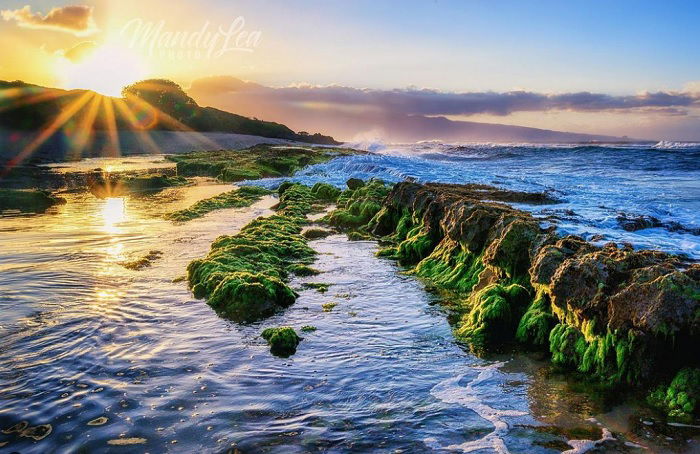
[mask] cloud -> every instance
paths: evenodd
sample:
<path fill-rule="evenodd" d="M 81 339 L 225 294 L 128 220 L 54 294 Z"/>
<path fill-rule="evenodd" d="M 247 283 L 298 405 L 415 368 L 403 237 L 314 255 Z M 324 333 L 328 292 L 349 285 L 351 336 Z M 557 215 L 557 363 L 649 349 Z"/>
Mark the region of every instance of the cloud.
<path fill-rule="evenodd" d="M 58 51 L 58 54 L 75 63 L 79 62 L 92 53 L 97 47 L 97 43 L 93 41 L 85 41 L 79 43 L 72 47 L 66 50 L 62 50 Z"/>
<path fill-rule="evenodd" d="M 15 21 L 20 27 L 36 29 L 54 30 L 71 33 L 77 36 L 84 36 L 92 34 L 98 31 L 93 16 L 93 7 L 84 5 L 73 5 L 69 6 L 52 8 L 45 16 L 40 13 L 32 13 L 31 6 L 27 5 L 22 8 L 14 10 L 2 10 L 0 13 L 5 21 Z"/>
<path fill-rule="evenodd" d="M 682 114 L 689 108 L 700 107 L 700 92 L 659 92 L 622 96 L 588 92 L 552 94 L 523 91 L 497 92 L 472 92 L 456 93 L 425 89 L 370 90 L 339 86 L 317 86 L 305 85 L 276 88 L 264 86 L 230 77 L 214 77 L 193 81 L 192 92 L 227 94 L 258 98 L 262 101 L 271 100 L 281 103 L 303 103 L 309 105 L 344 108 L 355 106 L 399 115 L 448 116 L 467 116 L 484 114 L 488 115 L 505 116 L 518 112 L 555 111 L 593 112 L 612 111 L 619 113 L 628 112 L 656 112 L 677 115 Z"/>

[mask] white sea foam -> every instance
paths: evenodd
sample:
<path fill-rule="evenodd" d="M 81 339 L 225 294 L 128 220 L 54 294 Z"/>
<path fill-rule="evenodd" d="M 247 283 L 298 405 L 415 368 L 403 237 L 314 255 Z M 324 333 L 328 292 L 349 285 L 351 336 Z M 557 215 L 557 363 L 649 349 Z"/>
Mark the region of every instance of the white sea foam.
<path fill-rule="evenodd" d="M 509 409 L 495 409 L 485 402 L 491 398 L 496 399 L 503 396 L 501 385 L 503 381 L 502 374 L 498 369 L 503 363 L 491 364 L 493 365 L 472 368 L 479 374 L 464 387 L 460 383 L 466 375 L 459 375 L 443 381 L 434 386 L 430 394 L 443 402 L 457 404 L 472 410 L 482 418 L 493 424 L 493 430 L 482 438 L 456 445 L 442 446 L 433 438 L 425 439 L 424 443 L 432 449 L 457 450 L 464 452 L 472 452 L 484 449 L 492 449 L 496 452 L 505 454 L 509 452 L 503 438 L 511 428 L 505 418 L 526 416 L 528 412 Z M 500 378 L 499 382 L 495 385 L 489 381 Z"/>
<path fill-rule="evenodd" d="M 582 454 L 595 448 L 599 446 L 603 442 L 611 440 L 615 440 L 615 438 L 612 434 L 608 429 L 603 427 L 602 430 L 602 435 L 601 439 L 597 440 L 568 440 L 567 443 L 573 448 L 562 453 L 563 454 Z"/>

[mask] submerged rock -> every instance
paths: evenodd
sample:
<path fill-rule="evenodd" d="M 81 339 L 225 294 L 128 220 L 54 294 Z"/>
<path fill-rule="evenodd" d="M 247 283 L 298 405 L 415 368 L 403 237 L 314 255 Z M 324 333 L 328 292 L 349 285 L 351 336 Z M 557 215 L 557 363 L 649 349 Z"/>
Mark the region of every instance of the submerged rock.
<path fill-rule="evenodd" d="M 663 225 L 660 220 L 652 216 L 648 216 L 644 215 L 640 216 L 632 217 L 622 213 L 617 218 L 618 223 L 624 230 L 632 232 L 648 228 L 660 227 Z"/>
<path fill-rule="evenodd" d="M 116 175 L 98 175 L 90 179 L 88 183 L 90 192 L 97 198 L 117 197 L 130 194 L 144 194 L 157 192 L 169 187 L 180 186 L 187 184 L 187 179 L 182 177 L 158 174 L 154 175 L 142 175 L 138 176 Z"/>
<path fill-rule="evenodd" d="M 228 208 L 238 208 L 250 206 L 261 199 L 262 197 L 272 192 L 261 187 L 253 186 L 244 186 L 237 189 L 223 193 L 213 197 L 198 201 L 188 208 L 167 214 L 166 218 L 176 221 L 182 222 L 187 221 L 201 217 L 210 212 L 221 209 Z"/>
<path fill-rule="evenodd" d="M 270 347 L 271 353 L 277 356 L 284 357 L 288 357 L 296 353 L 296 349 L 302 338 L 298 336 L 294 329 L 288 326 L 281 326 L 283 327 L 269 328 L 262 331 L 261 335 L 267 342 Z"/>
<path fill-rule="evenodd" d="M 60 197 L 55 196 L 51 192 L 42 190 L 0 189 L 0 211 L 11 210 L 15 210 L 23 212 L 29 212 L 42 213 L 52 206 L 65 204 L 66 200 Z"/>

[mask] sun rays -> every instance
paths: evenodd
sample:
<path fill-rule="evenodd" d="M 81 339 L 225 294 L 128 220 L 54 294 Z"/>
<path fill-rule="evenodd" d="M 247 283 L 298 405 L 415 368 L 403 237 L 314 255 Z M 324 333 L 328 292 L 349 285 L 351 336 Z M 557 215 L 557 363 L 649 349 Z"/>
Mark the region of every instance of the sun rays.
<path fill-rule="evenodd" d="M 65 150 L 65 158 L 75 160 L 89 156 L 117 157 L 124 154 L 146 152 L 150 154 L 163 154 L 169 150 L 160 147 L 154 137 L 154 131 L 185 132 L 180 138 L 192 145 L 194 149 L 208 148 L 212 149 L 219 148 L 216 143 L 150 103 L 133 94 L 127 94 L 122 98 L 109 97 L 92 91 L 68 91 L 29 86 L 20 86 L 0 90 L 0 111 L 8 115 L 27 116 L 32 122 L 41 117 L 32 114 L 38 104 L 46 108 L 49 113 L 46 122 L 33 128 L 20 127 L 25 142 L 9 161 L 5 163 L 0 176 L 7 173 L 13 167 L 26 161 L 45 146 L 55 146 Z M 124 149 L 120 133 L 132 133 L 137 142 L 131 142 L 130 148 Z M 22 108 L 31 106 L 29 116 Z M 57 144 L 47 145 L 53 139 Z"/>

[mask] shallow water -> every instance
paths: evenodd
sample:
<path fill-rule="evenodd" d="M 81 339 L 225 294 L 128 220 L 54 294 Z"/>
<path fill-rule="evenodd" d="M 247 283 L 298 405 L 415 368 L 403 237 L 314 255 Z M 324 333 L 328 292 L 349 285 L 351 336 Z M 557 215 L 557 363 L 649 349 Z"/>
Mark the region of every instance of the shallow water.
<path fill-rule="evenodd" d="M 394 262 L 374 257 L 374 242 L 351 242 L 339 234 L 311 243 L 320 254 L 314 267 L 324 272 L 318 276 L 292 281 L 294 288 L 311 281 L 332 284 L 327 294 L 304 289 L 294 306 L 260 323 L 242 326 L 219 318 L 205 303 L 192 297 L 181 277 L 189 260 L 205 255 L 212 240 L 222 233 L 233 233 L 256 216 L 268 214 L 276 199 L 267 198 L 248 209 L 221 210 L 183 225 L 164 221 L 161 215 L 231 188 L 225 185 L 202 185 L 168 190 L 153 196 L 98 200 L 88 194 L 65 194 L 68 203 L 40 216 L 0 217 L 0 430 L 25 421 L 30 426 L 50 425 L 51 432 L 40 440 L 0 432 L 0 450 L 28 453 L 91 451 L 140 452 L 219 452 L 234 446 L 245 452 L 476 452 L 551 453 L 566 450 L 566 439 L 601 439 L 603 427 L 609 427 L 617 437 L 654 448 L 652 442 L 630 432 L 629 405 L 614 406 L 582 390 L 574 389 L 564 378 L 548 375 L 542 363 L 519 354 L 479 360 L 455 342 L 442 308 L 417 279 L 402 274 Z M 309 323 L 319 330 L 305 334 L 296 354 L 287 360 L 274 357 L 258 334 L 266 327 L 283 324 L 298 328 Z M 161 257 L 143 271 L 131 271 L 119 264 L 143 256 L 154 249 L 163 252 Z M 331 312 L 323 312 L 321 305 L 332 301 L 338 304 Z M 694 441 L 684 451 L 698 446 Z"/>

